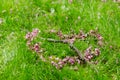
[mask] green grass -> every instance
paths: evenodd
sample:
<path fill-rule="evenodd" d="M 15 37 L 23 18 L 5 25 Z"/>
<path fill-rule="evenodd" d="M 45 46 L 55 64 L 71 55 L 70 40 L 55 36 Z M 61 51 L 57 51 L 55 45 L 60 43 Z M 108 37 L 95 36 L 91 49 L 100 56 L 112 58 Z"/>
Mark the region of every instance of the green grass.
<path fill-rule="evenodd" d="M 0 0 L 0 17 L 3 21 L 0 25 L 0 80 L 119 80 L 120 78 L 120 8 L 118 8 L 119 4 L 111 1 L 103 2 L 100 0 L 73 0 L 73 3 L 71 4 L 66 0 Z M 65 33 L 70 33 L 71 29 L 78 33 L 80 29 L 84 30 L 86 32 L 92 29 L 95 29 L 97 26 L 100 33 L 101 33 L 104 38 L 104 40 L 107 44 L 101 49 L 101 54 L 98 59 L 99 63 L 93 67 L 97 68 L 96 69 L 96 70 L 87 65 L 86 66 L 78 65 L 79 68 L 78 71 L 71 70 L 69 66 L 65 66 L 62 70 L 57 70 L 55 67 L 48 63 L 44 63 L 43 61 L 36 62 L 36 60 L 37 56 L 30 51 L 26 45 L 26 41 L 24 38 L 25 34 L 29 31 L 30 31 L 34 28 L 39 28 L 41 32 L 38 34 L 42 37 L 49 38 L 57 38 L 53 35 L 48 34 L 48 30 L 53 29 L 62 30 L 64 34 Z M 44 54 L 47 58 L 50 55 L 54 55 L 60 57 L 62 57 L 66 55 L 74 54 L 74 52 L 70 50 L 67 46 L 67 45 L 56 44 L 50 43 L 43 41 L 41 46 L 47 50 Z M 83 50 L 87 48 L 89 46 L 85 43 L 79 42 L 79 44 L 75 44 L 79 49 Z M 111 44 L 114 48 L 112 49 L 108 48 Z M 91 45 L 95 45 L 92 42 Z M 80 17 L 80 19 L 77 18 Z M 38 40 L 41 41 L 43 40 Z"/>

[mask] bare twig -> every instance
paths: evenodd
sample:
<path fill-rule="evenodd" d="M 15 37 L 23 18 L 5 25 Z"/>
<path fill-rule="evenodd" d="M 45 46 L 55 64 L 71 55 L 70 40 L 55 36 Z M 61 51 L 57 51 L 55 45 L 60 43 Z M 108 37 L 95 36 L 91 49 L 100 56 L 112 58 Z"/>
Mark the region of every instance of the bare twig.
<path fill-rule="evenodd" d="M 48 39 L 46 40 L 50 42 L 61 43 L 68 44 L 70 48 L 78 54 L 80 60 L 81 59 L 82 61 L 86 61 L 85 60 L 83 56 L 79 50 L 72 44 L 71 44 L 66 40 L 56 40 L 52 39 Z"/>
<path fill-rule="evenodd" d="M 85 60 L 82 54 L 73 44 L 69 44 L 70 48 L 76 52 L 81 60 L 84 61 L 85 61 Z"/>
<path fill-rule="evenodd" d="M 57 43 L 61 43 L 68 44 L 68 41 L 66 40 L 57 40 L 51 39 L 47 39 L 47 41 Z"/>

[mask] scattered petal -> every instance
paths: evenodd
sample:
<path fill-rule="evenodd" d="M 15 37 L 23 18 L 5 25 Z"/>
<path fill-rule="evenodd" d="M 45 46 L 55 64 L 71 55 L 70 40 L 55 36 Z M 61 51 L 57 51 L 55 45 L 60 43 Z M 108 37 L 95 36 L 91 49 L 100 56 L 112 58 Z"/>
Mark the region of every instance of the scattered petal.
<path fill-rule="evenodd" d="M 100 40 L 100 42 L 99 40 L 97 44 L 100 46 L 103 46 L 103 42 Z"/>
<path fill-rule="evenodd" d="M 39 29 L 35 28 L 37 29 L 33 29 L 33 31 L 31 33 L 34 39 L 35 36 L 36 37 L 39 32 Z"/>
<path fill-rule="evenodd" d="M 63 61 L 63 62 L 67 62 L 68 61 L 70 57 L 68 56 L 64 58 Z"/>
<path fill-rule="evenodd" d="M 99 34 L 96 35 L 96 36 L 98 40 L 103 40 L 103 37 Z"/>
<path fill-rule="evenodd" d="M 34 46 L 34 48 L 35 52 L 39 52 L 40 51 L 40 47 L 38 43 L 37 42 Z"/>
<path fill-rule="evenodd" d="M 80 64 L 82 62 L 78 59 L 76 59 L 77 63 Z"/>
<path fill-rule="evenodd" d="M 62 31 L 58 31 L 57 34 L 62 40 L 63 36 Z"/>
<path fill-rule="evenodd" d="M 32 40 L 33 40 L 32 36 L 30 32 L 28 32 L 25 37 L 26 39 L 31 41 Z"/>
<path fill-rule="evenodd" d="M 95 48 L 95 54 L 96 56 L 100 55 L 100 50 L 97 48 Z"/>
<path fill-rule="evenodd" d="M 68 61 L 72 66 L 75 62 L 76 61 L 72 58 L 71 57 Z"/>
<path fill-rule="evenodd" d="M 64 65 L 64 62 L 63 61 L 59 61 L 58 64 L 60 65 Z"/>

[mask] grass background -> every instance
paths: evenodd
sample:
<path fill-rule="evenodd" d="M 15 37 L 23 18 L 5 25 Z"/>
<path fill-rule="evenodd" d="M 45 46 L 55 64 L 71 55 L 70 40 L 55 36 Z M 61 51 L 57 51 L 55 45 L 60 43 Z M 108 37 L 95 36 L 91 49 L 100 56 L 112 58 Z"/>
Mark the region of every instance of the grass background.
<path fill-rule="evenodd" d="M 119 4 L 115 3 L 111 0 L 106 1 L 108 2 L 103 2 L 100 0 L 74 0 L 71 4 L 66 0 L 0 0 L 0 17 L 3 22 L 0 25 L 0 80 L 119 80 L 120 78 L 120 11 Z M 70 70 L 69 66 L 64 67 L 62 70 L 58 70 L 50 64 L 42 62 L 43 61 L 36 62 L 36 55 L 29 51 L 27 46 L 26 45 L 26 41 L 24 37 L 27 32 L 32 30 L 34 28 L 39 28 L 41 32 L 40 32 L 39 36 L 47 38 L 57 38 L 53 35 L 48 34 L 48 30 L 54 29 L 61 30 L 65 33 L 69 34 L 70 30 L 74 30 L 77 34 L 81 28 L 83 30 L 86 32 L 92 29 L 95 29 L 97 26 L 100 33 L 101 33 L 104 38 L 104 39 L 107 44 L 102 48 L 101 49 L 101 54 L 99 58 L 98 59 L 99 63 L 94 67 L 98 70 L 97 71 L 93 69 L 89 66 L 88 65 L 84 66 L 78 65 L 79 69 L 78 71 Z M 59 45 L 49 43 L 47 42 L 43 42 L 41 46 L 47 50 L 44 55 L 47 57 L 48 56 L 53 55 L 61 57 L 75 53 L 72 51 L 65 45 L 57 44 Z M 76 44 L 78 43 L 74 44 L 81 50 L 87 49 L 86 48 L 90 45 L 80 42 L 82 43 Z M 111 49 L 109 48 L 112 44 L 113 48 Z M 92 43 L 91 41 L 91 45 L 95 45 Z M 40 41 L 42 40 L 37 40 Z"/>

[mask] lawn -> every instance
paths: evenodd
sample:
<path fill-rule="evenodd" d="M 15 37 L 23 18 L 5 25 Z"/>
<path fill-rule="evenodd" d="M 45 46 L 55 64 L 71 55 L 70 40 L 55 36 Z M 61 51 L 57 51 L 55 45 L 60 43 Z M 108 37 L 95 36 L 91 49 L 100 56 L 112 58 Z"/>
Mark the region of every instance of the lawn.
<path fill-rule="evenodd" d="M 102 0 L 0 0 L 0 80 L 119 80 L 120 78 L 120 6 L 119 2 L 114 2 L 111 0 L 106 0 L 108 1 Z M 59 40 L 60 38 L 55 34 L 49 32 L 56 30 L 56 31 L 60 31 L 64 34 L 71 34 L 73 31 L 76 35 L 81 30 L 85 32 L 86 33 L 97 28 L 98 33 L 102 35 L 104 41 L 103 46 L 100 46 L 96 45 L 96 41 L 92 38 L 91 37 L 86 40 L 79 40 L 75 41 L 74 45 L 82 52 L 84 52 L 84 50 L 90 46 L 97 47 L 101 48 L 100 49 L 100 55 L 94 59 L 93 60 L 93 61 L 97 61 L 97 64 L 92 64 L 84 63 L 86 64 L 65 65 L 62 69 L 58 69 L 54 66 L 51 64 L 49 60 L 46 62 L 40 59 L 38 54 L 34 51 L 29 49 L 29 48 L 26 43 L 27 41 L 25 38 L 26 34 L 36 28 L 39 29 L 39 33 L 33 43 L 38 42 L 36 43 L 40 43 L 40 46 L 43 50 L 42 55 L 46 58 L 52 56 L 56 57 L 63 58 L 67 56 L 75 56 L 76 54 L 74 51 L 69 48 L 67 44 L 58 43 L 50 42 L 42 39 L 45 38 L 51 38 Z M 77 67 L 77 70 L 73 69 Z"/>

